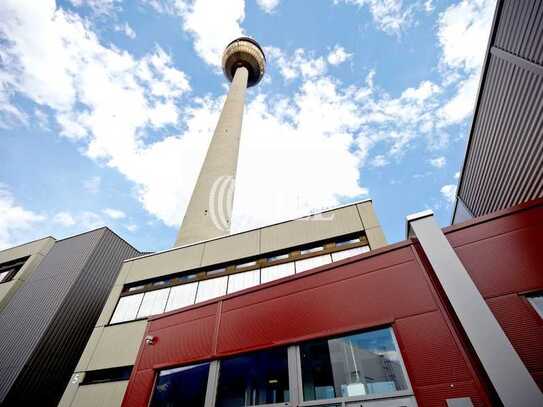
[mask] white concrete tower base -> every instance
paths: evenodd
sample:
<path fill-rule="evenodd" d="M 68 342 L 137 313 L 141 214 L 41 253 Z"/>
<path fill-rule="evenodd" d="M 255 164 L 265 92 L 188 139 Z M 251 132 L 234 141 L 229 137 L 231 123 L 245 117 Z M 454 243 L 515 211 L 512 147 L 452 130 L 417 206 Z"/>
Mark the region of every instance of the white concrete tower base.
<path fill-rule="evenodd" d="M 236 174 L 243 115 L 245 94 L 247 87 L 249 72 L 244 66 L 236 69 L 234 77 L 216 128 L 211 141 L 191 198 L 175 243 L 176 247 L 214 238 L 230 234 L 231 217 L 234 194 L 234 182 Z"/>

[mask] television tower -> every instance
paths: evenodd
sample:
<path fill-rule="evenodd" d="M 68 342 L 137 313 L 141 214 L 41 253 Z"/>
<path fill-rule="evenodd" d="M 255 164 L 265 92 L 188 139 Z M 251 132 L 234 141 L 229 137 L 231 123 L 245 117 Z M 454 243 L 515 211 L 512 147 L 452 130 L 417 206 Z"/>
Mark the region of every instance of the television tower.
<path fill-rule="evenodd" d="M 174 247 L 181 246 L 230 234 L 231 219 L 234 193 L 234 186 L 238 157 L 246 88 L 254 86 L 259 83 L 264 74 L 266 61 L 262 48 L 255 40 L 247 37 L 240 37 L 227 45 L 222 57 L 222 67 L 224 73 L 231 85 L 205 158 L 180 228 Z"/>

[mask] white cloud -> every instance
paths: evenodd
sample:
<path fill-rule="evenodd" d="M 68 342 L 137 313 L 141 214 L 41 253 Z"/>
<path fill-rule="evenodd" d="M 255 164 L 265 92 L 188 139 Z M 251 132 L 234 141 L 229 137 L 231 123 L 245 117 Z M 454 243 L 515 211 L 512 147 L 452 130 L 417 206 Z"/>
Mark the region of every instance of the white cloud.
<path fill-rule="evenodd" d="M 433 0 L 427 0 L 423 5 L 425 11 L 428 13 L 432 12 L 435 8 L 435 6 L 433 4 Z"/>
<path fill-rule="evenodd" d="M 441 120 L 440 125 L 443 126 L 460 123 L 473 113 L 476 100 L 476 94 L 480 78 L 480 70 L 478 70 L 457 83 L 455 95 L 444 104 L 439 112 L 439 116 Z"/>
<path fill-rule="evenodd" d="M 257 3 L 261 9 L 267 13 L 271 13 L 276 9 L 279 4 L 280 0 L 257 0 Z"/>
<path fill-rule="evenodd" d="M 135 224 L 127 224 L 129 225 L 125 225 L 125 228 L 130 232 L 136 232 L 138 230 L 138 226 Z"/>
<path fill-rule="evenodd" d="M 379 168 L 379 167 L 383 167 L 389 164 L 388 160 L 386 159 L 384 155 L 376 155 L 371 162 L 371 166 Z"/>
<path fill-rule="evenodd" d="M 314 58 L 311 53 L 309 54 L 303 49 L 296 49 L 292 55 L 288 55 L 279 48 L 271 47 L 266 47 L 265 50 L 269 63 L 276 63 L 282 76 L 287 80 L 292 80 L 299 77 L 306 78 L 313 78 L 321 75 L 326 72 L 326 61 L 322 56 Z"/>
<path fill-rule="evenodd" d="M 128 37 L 132 39 L 134 39 L 136 38 L 136 34 L 132 27 L 127 23 L 126 24 L 126 21 L 124 25 L 115 25 L 114 28 L 115 31 L 122 32 Z"/>
<path fill-rule="evenodd" d="M 103 213 L 110 218 L 115 220 L 122 219 L 126 217 L 126 215 L 123 211 L 115 209 L 109 208 L 105 208 L 107 209 L 103 209 L 102 212 Z"/>
<path fill-rule="evenodd" d="M 437 168 L 443 168 L 446 164 L 446 158 L 443 156 L 439 157 L 437 157 L 429 160 L 430 165 Z"/>
<path fill-rule="evenodd" d="M 121 0 L 69 0 L 71 4 L 77 7 L 88 6 L 96 15 L 105 15 L 112 14 L 117 8 L 117 3 L 121 3 Z"/>
<path fill-rule="evenodd" d="M 53 217 L 53 222 L 61 225 L 64 227 L 68 227 L 72 226 L 76 224 L 76 222 L 73 216 L 68 212 L 63 211 L 58 213 Z"/>
<path fill-rule="evenodd" d="M 448 184 L 450 185 L 444 185 L 440 190 L 442 195 L 449 205 L 455 202 L 456 197 L 457 185 L 453 184 Z"/>
<path fill-rule="evenodd" d="M 388 34 L 393 34 L 398 35 L 408 27 L 412 22 L 412 11 L 410 7 L 404 7 L 402 0 L 334 0 L 335 3 L 343 2 L 357 5 L 361 7 L 364 6 L 368 7 L 372 15 L 374 21 L 379 29 Z"/>
<path fill-rule="evenodd" d="M 454 178 L 458 180 L 460 177 L 460 172 L 456 172 L 454 176 Z"/>
<path fill-rule="evenodd" d="M 135 184 L 136 194 L 144 209 L 168 225 L 175 226 L 181 221 L 222 105 L 223 98 L 196 98 L 188 105 L 182 96 L 191 89 L 184 74 L 175 68 L 171 57 L 160 48 L 138 59 L 127 52 L 104 46 L 83 20 L 49 3 L 38 3 L 32 8 L 4 1 L 0 28 L 12 42 L 0 52 L 12 59 L 6 86 L 52 109 L 64 135 L 79 145 L 87 156 L 115 169 Z M 393 97 L 374 85 L 375 72 L 371 71 L 362 85 L 345 85 L 326 74 L 326 58 L 300 48 L 289 55 L 276 48 L 268 48 L 270 64 L 277 64 L 286 79 L 300 79 L 300 86 L 291 97 L 260 94 L 248 104 L 244 119 L 234 211 L 234 227 L 238 230 L 306 214 L 310 211 L 336 205 L 346 200 L 364 197 L 368 192 L 359 178 L 360 168 L 367 162 L 380 165 L 405 153 L 413 139 L 432 129 L 439 106 L 440 86 L 426 80 Z M 230 30 L 243 20 L 243 6 L 227 18 L 227 29 L 217 24 L 213 15 L 207 20 L 203 0 L 188 4 L 182 1 L 177 7 L 203 58 L 210 62 L 222 52 L 224 36 L 214 42 L 202 39 L 207 29 Z M 96 227 L 104 223 L 100 215 L 90 212 L 72 215 L 77 225 Z M 159 132 L 150 139 L 149 131 L 180 122 L 185 124 L 167 135 Z M 383 144 L 388 152 L 371 160 L 369 150 L 378 144 Z M 50 83 L 50 73 L 56 86 Z"/>
<path fill-rule="evenodd" d="M 52 218 L 52 223 L 62 226 L 72 233 L 79 233 L 105 226 L 106 223 L 100 215 L 91 211 L 83 211 L 75 213 L 72 213 L 68 211 L 62 211 L 55 214 Z"/>
<path fill-rule="evenodd" d="M 0 183 L 0 250 L 24 242 L 28 233 L 32 234 L 33 228 L 38 224 L 46 220 L 45 216 L 26 209 L 17 204 L 13 195 L 5 184 Z"/>
<path fill-rule="evenodd" d="M 194 39 L 194 47 L 198 54 L 209 64 L 216 67 L 220 67 L 222 53 L 228 42 L 242 35 L 243 31 L 240 25 L 245 17 L 245 0 L 239 0 L 222 1 L 210 0 L 177 0 L 175 3 L 175 8 L 174 12 L 182 18 L 183 27 L 184 31 L 190 33 Z"/>
<path fill-rule="evenodd" d="M 441 121 L 440 125 L 444 126 L 461 122 L 473 112 L 477 89 L 495 6 L 495 0 L 464 0 L 449 7 L 439 16 L 438 29 L 438 39 L 442 50 L 442 54 L 440 63 L 445 83 L 456 83 L 455 95 L 449 102 L 444 105 L 439 114 Z"/>
<path fill-rule="evenodd" d="M 344 62 L 352 57 L 351 53 L 346 52 L 344 48 L 338 45 L 336 45 L 332 51 L 328 54 L 327 60 L 329 64 L 334 65 L 338 65 Z"/>

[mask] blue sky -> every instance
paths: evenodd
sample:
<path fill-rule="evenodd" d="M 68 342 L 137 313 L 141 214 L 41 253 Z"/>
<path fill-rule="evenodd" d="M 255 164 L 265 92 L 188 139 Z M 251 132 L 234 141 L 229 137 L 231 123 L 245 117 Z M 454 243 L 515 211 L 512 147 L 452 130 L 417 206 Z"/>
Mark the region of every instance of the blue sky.
<path fill-rule="evenodd" d="M 389 243 L 404 239 L 405 215 L 431 208 L 443 226 L 449 222 L 494 8 L 494 1 L 309 0 L 174 0 L 91 0 L 37 1 L 5 0 L 0 3 L 0 243 L 0 248 L 48 235 L 60 238 L 106 224 L 142 251 L 162 250 L 172 246 L 228 87 L 219 69 L 221 51 L 228 42 L 241 34 L 255 37 L 265 49 L 268 62 L 265 80 L 247 93 L 235 196 L 233 226 L 238 231 L 304 215 L 357 200 L 372 198 Z"/>

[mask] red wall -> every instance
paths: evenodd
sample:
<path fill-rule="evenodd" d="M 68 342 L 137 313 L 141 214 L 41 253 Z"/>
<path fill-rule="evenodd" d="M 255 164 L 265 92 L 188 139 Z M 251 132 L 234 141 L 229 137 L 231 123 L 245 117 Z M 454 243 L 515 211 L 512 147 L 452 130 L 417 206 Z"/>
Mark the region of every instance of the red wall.
<path fill-rule="evenodd" d="M 488 388 L 477 359 L 469 349 L 467 341 L 438 285 L 419 245 L 411 240 L 235 294 L 153 318 L 148 325 L 147 334 L 156 337 L 155 345 L 142 345 L 123 403 L 126 407 L 147 406 L 157 369 L 163 368 L 275 346 L 296 343 L 307 339 L 390 324 L 395 332 L 419 406 L 443 406 L 446 398 L 471 397 L 475 406 L 490 405 L 493 394 Z M 543 288 L 543 200 L 445 230 L 447 236 L 515 347 L 540 385 L 543 381 L 543 329 L 541 320 L 519 294 Z"/>

